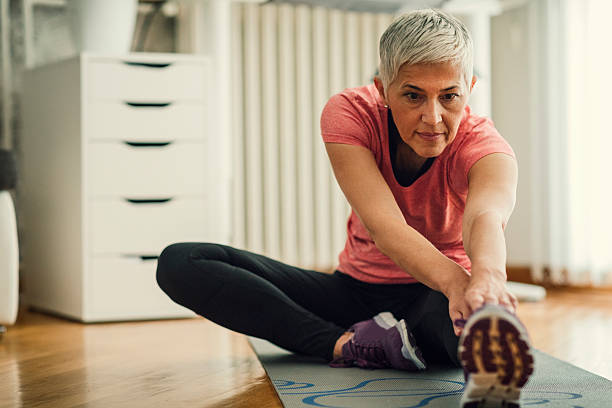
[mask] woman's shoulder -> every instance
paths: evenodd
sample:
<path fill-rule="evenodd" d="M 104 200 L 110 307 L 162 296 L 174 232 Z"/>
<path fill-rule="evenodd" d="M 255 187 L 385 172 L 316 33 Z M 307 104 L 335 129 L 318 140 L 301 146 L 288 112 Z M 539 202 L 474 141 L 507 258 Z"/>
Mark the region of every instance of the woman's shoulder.
<path fill-rule="evenodd" d="M 346 88 L 330 97 L 328 104 L 338 108 L 353 109 L 360 113 L 366 111 L 379 112 L 384 109 L 384 104 L 374 84 L 350 88 Z"/>
<path fill-rule="evenodd" d="M 507 143 L 496 128 L 493 121 L 490 118 L 473 113 L 470 107 L 466 105 L 463 118 L 458 129 L 456 137 L 457 143 L 453 143 L 454 151 L 462 151 L 469 150 L 476 145 L 492 143 Z"/>
<path fill-rule="evenodd" d="M 466 105 L 464 111 L 463 117 L 459 126 L 458 133 L 462 133 L 466 134 L 476 132 L 485 127 L 490 126 L 494 128 L 493 122 L 488 118 L 474 113 L 469 105 Z"/>
<path fill-rule="evenodd" d="M 467 193 L 467 176 L 470 169 L 479 159 L 489 154 L 496 153 L 505 153 L 511 156 L 515 157 L 514 151 L 510 145 L 501 135 L 496 129 L 492 120 L 486 117 L 477 115 L 472 113 L 469 107 L 467 107 L 464 116 L 457 133 L 456 140 L 451 144 L 452 148 L 448 156 L 448 169 L 451 185 L 454 189 L 462 194 Z"/>
<path fill-rule="evenodd" d="M 331 97 L 322 111 L 320 124 L 322 136 L 325 142 L 336 142 L 361 145 L 371 150 L 376 154 L 380 151 L 380 147 L 384 125 L 384 105 L 374 85 L 369 85 L 353 88 L 347 88 Z"/>
<path fill-rule="evenodd" d="M 322 124 L 331 121 L 335 122 L 339 121 L 344 122 L 348 121 L 359 123 L 366 128 L 380 128 L 382 124 L 384 105 L 374 85 L 374 84 L 351 88 L 347 88 L 331 96 L 327 103 L 323 109 L 321 118 Z"/>

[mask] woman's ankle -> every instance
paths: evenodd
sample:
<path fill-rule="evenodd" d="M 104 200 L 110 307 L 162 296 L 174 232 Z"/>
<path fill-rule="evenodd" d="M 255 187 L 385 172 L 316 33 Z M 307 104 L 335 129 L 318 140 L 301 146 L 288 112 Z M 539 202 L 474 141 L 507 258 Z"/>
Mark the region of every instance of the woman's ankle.
<path fill-rule="evenodd" d="M 339 338 L 336 342 L 335 347 L 334 345 L 333 358 L 334 360 L 340 358 L 342 355 L 342 349 L 343 345 L 347 342 L 353 337 L 354 333 L 355 332 L 349 332 L 347 331 L 339 337 Z"/>

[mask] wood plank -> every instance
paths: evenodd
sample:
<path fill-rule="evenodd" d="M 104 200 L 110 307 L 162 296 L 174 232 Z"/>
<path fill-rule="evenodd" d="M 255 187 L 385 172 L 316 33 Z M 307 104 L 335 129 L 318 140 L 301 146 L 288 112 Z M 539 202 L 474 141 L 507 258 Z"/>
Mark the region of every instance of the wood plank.
<path fill-rule="evenodd" d="M 555 357 L 571 363 L 586 370 L 612 380 L 612 350 L 609 345 L 612 334 L 612 293 L 606 289 L 553 288 L 548 290 L 547 298 L 543 302 L 531 303 L 522 303 L 519 307 L 518 314 L 528 329 L 532 340 L 533 346 Z"/>
<path fill-rule="evenodd" d="M 99 407 L 236 406 L 280 407 L 280 403 L 265 372 L 243 336 L 225 329 L 201 318 L 179 320 L 94 324 L 85 325 L 30 311 L 21 311 L 16 325 L 9 328 L 0 345 L 0 407 L 76 407 L 80 406 Z"/>

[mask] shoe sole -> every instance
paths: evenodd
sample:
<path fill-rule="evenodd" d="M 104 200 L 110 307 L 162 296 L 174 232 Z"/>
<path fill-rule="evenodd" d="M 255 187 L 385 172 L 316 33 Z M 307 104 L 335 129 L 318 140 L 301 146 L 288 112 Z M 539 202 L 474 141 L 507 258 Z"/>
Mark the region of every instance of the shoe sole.
<path fill-rule="evenodd" d="M 426 366 L 422 360 L 417 356 L 415 348 L 417 348 L 413 337 L 408 333 L 405 321 L 403 319 L 398 322 L 399 323 L 395 326 L 400 334 L 402 342 L 402 346 L 401 350 L 403 357 L 412 361 L 418 370 L 425 370 Z"/>
<path fill-rule="evenodd" d="M 461 407 L 468 408 L 501 407 L 518 408 L 521 388 L 525 385 L 533 371 L 533 356 L 531 352 L 527 333 L 520 321 L 510 313 L 500 307 L 493 306 L 487 306 L 473 314 L 467 323 L 461 336 L 458 352 L 461 363 L 468 375 L 467 383 L 461 401 Z"/>
<path fill-rule="evenodd" d="M 404 318 L 398 322 L 391 312 L 382 312 L 374 317 L 375 322 L 380 326 L 386 329 L 394 327 L 398 330 L 402 341 L 401 353 L 404 358 L 409 360 L 414 364 L 416 369 L 421 370 L 425 370 L 426 366 L 422 360 L 416 355 L 416 344 L 413 337 L 408 332 Z"/>
<path fill-rule="evenodd" d="M 378 325 L 386 329 L 389 329 L 395 326 L 398 322 L 394 316 L 391 312 L 381 312 L 373 318 Z"/>

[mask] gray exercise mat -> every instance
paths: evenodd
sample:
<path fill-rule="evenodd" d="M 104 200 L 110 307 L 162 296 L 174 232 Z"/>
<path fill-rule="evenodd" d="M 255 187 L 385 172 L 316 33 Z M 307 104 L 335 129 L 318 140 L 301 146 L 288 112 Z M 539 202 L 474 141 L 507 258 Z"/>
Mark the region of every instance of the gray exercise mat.
<path fill-rule="evenodd" d="M 249 337 L 252 346 L 275 387 L 284 407 L 389 407 L 458 407 L 464 384 L 462 370 L 442 367 L 429 367 L 426 371 L 418 373 L 386 369 L 370 370 L 358 368 L 330 368 L 320 359 L 290 353 L 264 340 Z M 535 371 L 522 392 L 521 406 L 535 406 L 545 408 L 612 407 L 612 382 L 541 352 L 535 350 Z"/>

